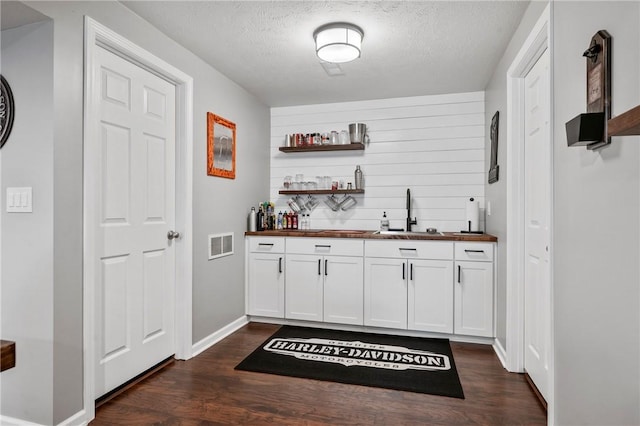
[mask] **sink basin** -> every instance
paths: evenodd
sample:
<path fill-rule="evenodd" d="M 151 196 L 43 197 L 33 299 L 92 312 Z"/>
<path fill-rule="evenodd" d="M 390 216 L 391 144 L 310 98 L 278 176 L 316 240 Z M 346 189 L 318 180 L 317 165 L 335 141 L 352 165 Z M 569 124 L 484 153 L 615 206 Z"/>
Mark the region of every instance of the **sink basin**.
<path fill-rule="evenodd" d="M 375 231 L 374 234 L 381 235 L 405 235 L 428 236 L 428 235 L 435 236 L 442 236 L 445 235 L 441 232 L 435 232 L 435 233 L 423 231 L 409 231 L 411 232 L 403 231 Z"/>

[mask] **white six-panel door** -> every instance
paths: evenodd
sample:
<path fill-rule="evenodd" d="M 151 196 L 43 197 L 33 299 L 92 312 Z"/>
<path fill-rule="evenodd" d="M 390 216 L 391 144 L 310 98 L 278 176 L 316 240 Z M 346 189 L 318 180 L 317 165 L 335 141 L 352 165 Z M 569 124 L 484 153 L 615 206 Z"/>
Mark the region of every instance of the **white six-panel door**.
<path fill-rule="evenodd" d="M 551 177 L 549 126 L 550 115 L 549 88 L 549 54 L 547 50 L 540 58 L 525 78 L 525 134 L 524 138 L 525 190 L 525 306 L 525 369 L 544 397 L 547 398 L 549 375 L 550 329 L 550 274 L 549 255 L 550 233 L 550 175 Z"/>
<path fill-rule="evenodd" d="M 167 232 L 175 227 L 175 86 L 159 77 L 100 47 L 96 53 L 96 64 L 93 77 L 99 87 L 97 100 L 100 132 L 96 140 L 89 142 L 99 145 L 100 157 L 95 189 L 99 205 L 95 210 L 95 266 L 97 287 L 95 291 L 95 397 L 101 396 L 174 353 L 175 242 L 167 239 Z"/>

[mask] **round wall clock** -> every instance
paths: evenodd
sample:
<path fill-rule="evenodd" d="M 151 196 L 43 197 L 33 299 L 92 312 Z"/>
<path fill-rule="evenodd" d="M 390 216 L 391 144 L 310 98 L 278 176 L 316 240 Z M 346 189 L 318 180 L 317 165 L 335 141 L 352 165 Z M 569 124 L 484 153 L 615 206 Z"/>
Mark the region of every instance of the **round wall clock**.
<path fill-rule="evenodd" d="M 0 149 L 4 145 L 8 138 L 11 131 L 14 119 L 15 110 L 13 96 L 9 85 L 3 76 L 0 75 Z"/>

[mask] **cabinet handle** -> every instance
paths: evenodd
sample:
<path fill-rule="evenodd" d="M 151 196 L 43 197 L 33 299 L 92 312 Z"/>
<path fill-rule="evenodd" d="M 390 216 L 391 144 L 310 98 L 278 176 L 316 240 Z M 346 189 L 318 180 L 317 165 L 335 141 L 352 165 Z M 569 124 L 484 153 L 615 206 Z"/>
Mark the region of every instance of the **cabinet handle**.
<path fill-rule="evenodd" d="M 272 243 L 258 243 L 259 246 L 274 246 L 274 244 Z"/>
<path fill-rule="evenodd" d="M 413 263 L 411 263 L 410 266 L 410 280 L 413 280 Z"/>
<path fill-rule="evenodd" d="M 279 259 L 279 273 L 280 273 L 284 272 L 282 270 L 282 263 L 283 259 L 281 256 Z"/>
<path fill-rule="evenodd" d="M 458 277 L 457 282 L 460 283 L 461 283 L 461 265 L 458 265 Z"/>
<path fill-rule="evenodd" d="M 316 244 L 315 247 L 318 248 L 331 248 L 331 245 L 320 245 Z"/>
<path fill-rule="evenodd" d="M 417 251 L 417 248 L 399 248 L 400 251 Z"/>
<path fill-rule="evenodd" d="M 404 262 L 402 265 L 402 279 L 404 280 L 406 277 L 405 268 L 406 264 Z"/>
<path fill-rule="evenodd" d="M 328 261 L 329 260 L 325 259 L 324 271 L 324 275 L 327 276 L 328 274 Z"/>
<path fill-rule="evenodd" d="M 484 250 L 478 250 L 468 249 L 463 250 L 467 253 L 484 253 Z"/>
<path fill-rule="evenodd" d="M 321 259 L 318 259 L 318 275 L 321 275 Z"/>

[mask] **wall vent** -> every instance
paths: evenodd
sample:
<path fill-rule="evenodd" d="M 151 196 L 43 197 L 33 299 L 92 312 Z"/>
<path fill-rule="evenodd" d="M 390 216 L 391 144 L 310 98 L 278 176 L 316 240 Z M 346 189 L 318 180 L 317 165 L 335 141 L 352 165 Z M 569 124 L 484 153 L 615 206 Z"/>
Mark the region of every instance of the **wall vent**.
<path fill-rule="evenodd" d="M 217 234 L 212 234 L 208 235 L 208 240 L 209 254 L 208 259 L 210 260 L 221 257 L 231 255 L 234 253 L 234 235 L 232 231 L 231 233 Z"/>

